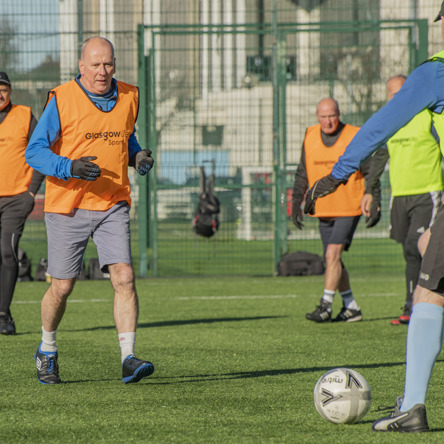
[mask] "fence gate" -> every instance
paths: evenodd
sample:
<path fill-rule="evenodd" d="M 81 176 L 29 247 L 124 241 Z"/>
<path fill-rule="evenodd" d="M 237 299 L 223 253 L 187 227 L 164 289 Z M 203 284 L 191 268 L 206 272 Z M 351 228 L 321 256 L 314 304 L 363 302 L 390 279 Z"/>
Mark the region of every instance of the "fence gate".
<path fill-rule="evenodd" d="M 331 96 L 339 100 L 343 122 L 360 125 L 385 102 L 385 82 L 390 75 L 409 72 L 427 57 L 427 22 L 422 20 L 296 24 L 277 23 L 269 24 L 138 26 L 138 82 L 141 93 L 138 134 L 142 146 L 149 146 L 155 158 L 155 168 L 149 175 L 148 187 L 145 178 L 139 178 L 137 215 L 139 226 L 139 276 L 222 275 L 273 275 L 281 255 L 289 250 L 302 249 L 319 253 L 321 248 L 315 220 L 306 221 L 304 230 L 299 232 L 289 222 L 292 181 L 299 158 L 306 127 L 316 123 L 315 108 L 321 98 Z M 192 232 L 192 222 L 199 192 L 199 169 L 216 175 L 216 194 L 221 203 L 220 230 L 211 238 L 201 238 Z M 386 239 L 386 232 L 382 228 L 378 235 Z"/>

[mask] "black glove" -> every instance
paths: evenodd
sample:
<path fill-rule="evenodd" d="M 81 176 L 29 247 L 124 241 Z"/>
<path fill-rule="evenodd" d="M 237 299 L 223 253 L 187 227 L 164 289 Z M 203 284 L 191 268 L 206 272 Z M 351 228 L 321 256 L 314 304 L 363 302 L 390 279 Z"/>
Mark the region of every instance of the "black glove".
<path fill-rule="evenodd" d="M 306 202 L 304 210 L 304 213 L 313 215 L 315 212 L 315 203 L 318 198 L 323 197 L 334 192 L 341 184 L 344 184 L 348 181 L 343 179 L 340 180 L 335 178 L 330 174 L 320 179 L 307 191 L 306 198 Z"/>
<path fill-rule="evenodd" d="M 154 160 L 151 156 L 152 151 L 148 149 L 144 149 L 136 153 L 131 159 L 129 163 L 130 166 L 133 166 L 140 175 L 146 175 L 153 165 L 154 164 Z"/>
<path fill-rule="evenodd" d="M 371 205 L 370 208 L 370 216 L 365 218 L 366 227 L 369 228 L 374 227 L 379 221 L 381 217 L 381 209 L 380 202 L 376 200 L 373 200 Z"/>
<path fill-rule="evenodd" d="M 302 222 L 303 221 L 303 217 L 302 210 L 300 206 L 300 202 L 298 201 L 293 201 L 292 208 L 292 221 L 295 226 L 299 229 L 302 230 L 303 226 L 304 226 Z"/>
<path fill-rule="evenodd" d="M 89 181 L 95 181 L 101 174 L 101 170 L 98 165 L 90 161 L 97 159 L 97 156 L 86 156 L 72 161 L 71 166 L 71 174 L 73 178 Z"/>

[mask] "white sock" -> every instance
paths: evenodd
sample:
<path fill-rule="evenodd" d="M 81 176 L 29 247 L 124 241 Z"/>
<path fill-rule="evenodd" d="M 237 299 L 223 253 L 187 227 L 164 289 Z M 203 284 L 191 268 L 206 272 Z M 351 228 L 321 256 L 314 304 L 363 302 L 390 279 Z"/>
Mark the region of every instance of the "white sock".
<path fill-rule="evenodd" d="M 342 298 L 344 306 L 347 309 L 358 310 L 360 309 L 356 302 L 352 293 L 351 289 L 348 290 L 343 292 L 339 292 Z"/>
<path fill-rule="evenodd" d="M 136 336 L 136 332 L 129 332 L 125 333 L 122 333 L 118 335 L 120 347 L 121 349 L 121 362 L 123 363 L 124 359 L 128 357 L 128 355 L 134 355 L 135 344 Z"/>
<path fill-rule="evenodd" d="M 324 289 L 324 293 L 322 298 L 325 302 L 329 303 L 331 310 L 331 305 L 332 305 L 335 293 L 335 291 Z"/>
<path fill-rule="evenodd" d="M 42 343 L 40 347 L 40 350 L 46 352 L 55 352 L 57 351 L 56 338 L 56 334 L 57 330 L 56 330 L 52 332 L 48 332 L 44 330 L 43 325 L 42 328 Z"/>

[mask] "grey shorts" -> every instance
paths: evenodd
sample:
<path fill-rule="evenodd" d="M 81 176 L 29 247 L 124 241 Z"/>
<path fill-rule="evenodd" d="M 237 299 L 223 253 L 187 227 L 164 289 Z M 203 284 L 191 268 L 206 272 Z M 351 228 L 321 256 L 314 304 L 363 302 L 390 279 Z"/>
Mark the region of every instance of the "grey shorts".
<path fill-rule="evenodd" d="M 347 251 L 352 243 L 353 236 L 360 219 L 360 216 L 354 216 L 350 217 L 324 218 L 319 218 L 319 228 L 325 254 L 328 244 L 345 244 L 344 250 Z"/>
<path fill-rule="evenodd" d="M 107 211 L 95 211 L 79 209 L 74 209 L 70 214 L 45 213 L 48 243 L 48 274 L 58 279 L 70 279 L 76 277 L 80 274 L 83 257 L 90 236 L 97 247 L 99 265 L 102 271 L 106 272 L 109 264 L 124 263 L 131 264 L 130 222 L 129 213 L 129 205 L 125 202 L 119 202 Z"/>

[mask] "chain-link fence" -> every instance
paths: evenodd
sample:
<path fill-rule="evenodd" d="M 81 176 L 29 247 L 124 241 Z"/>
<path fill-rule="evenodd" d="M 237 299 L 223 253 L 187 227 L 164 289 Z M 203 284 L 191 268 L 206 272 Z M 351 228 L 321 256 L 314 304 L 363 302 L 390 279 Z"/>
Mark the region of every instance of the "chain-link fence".
<path fill-rule="evenodd" d="M 131 177 L 133 188 L 132 228 L 135 268 L 140 276 L 211 275 L 267 275 L 274 273 L 279 259 L 285 251 L 306 250 L 322 254 L 316 220 L 307 217 L 303 231 L 298 231 L 289 220 L 292 179 L 299 159 L 306 127 L 316 123 L 315 108 L 321 98 L 331 96 L 339 101 L 343 122 L 360 125 L 385 103 L 385 83 L 392 74 L 407 74 L 430 55 L 441 49 L 440 26 L 432 23 L 441 3 L 434 0 L 413 1 L 391 0 L 129 0 L 124 3 L 118 1 L 44 0 L 3 0 L 0 4 L 1 70 L 7 71 L 13 83 L 13 101 L 31 106 L 36 117 L 40 116 L 49 89 L 77 75 L 78 50 L 83 40 L 94 35 L 105 36 L 115 43 L 117 62 L 116 78 L 139 85 L 142 94 L 137 131 L 140 142 L 154 150 L 156 163 L 147 183 L 145 178 Z M 389 186 L 386 173 L 383 177 L 383 220 L 370 231 L 361 222 L 352 248 L 345 260 L 348 266 L 368 270 L 397 270 L 403 267 L 401 248 L 388 238 L 388 214 Z M 216 235 L 208 239 L 193 234 L 192 223 L 199 193 L 199 170 L 201 166 L 216 176 L 216 194 L 221 202 L 220 228 Z M 46 238 L 42 213 L 42 193 L 23 235 L 22 247 L 31 253 L 34 264 L 46 254 Z M 92 245 L 87 252 L 87 259 L 96 255 Z"/>

